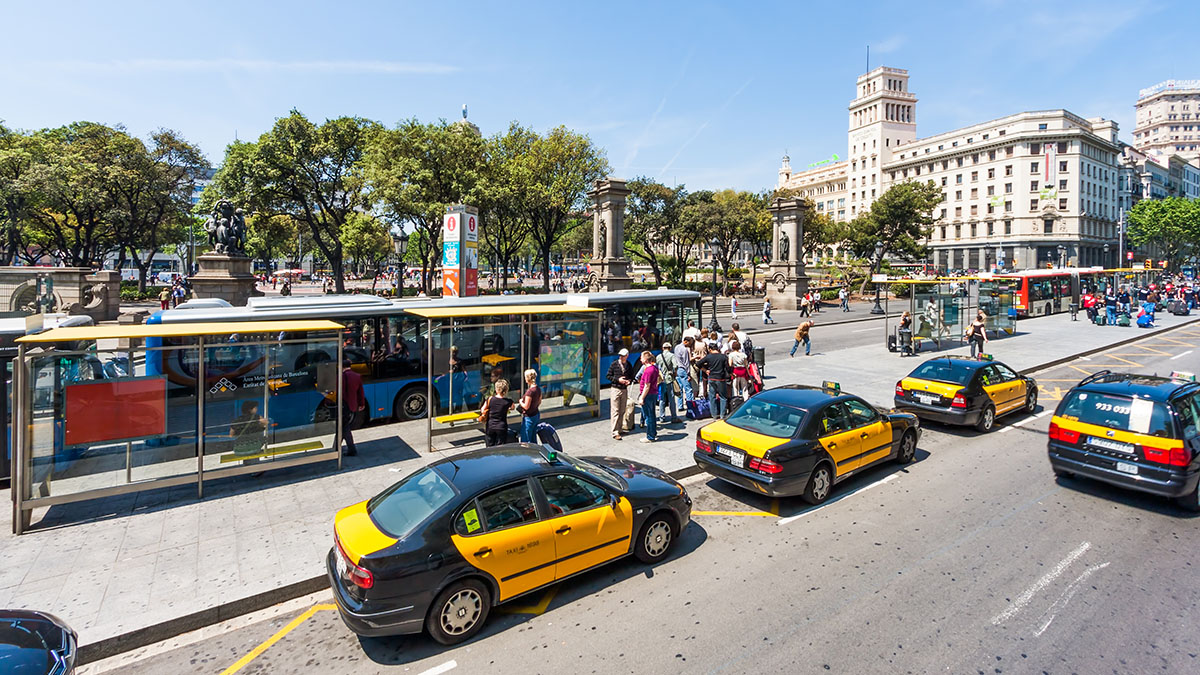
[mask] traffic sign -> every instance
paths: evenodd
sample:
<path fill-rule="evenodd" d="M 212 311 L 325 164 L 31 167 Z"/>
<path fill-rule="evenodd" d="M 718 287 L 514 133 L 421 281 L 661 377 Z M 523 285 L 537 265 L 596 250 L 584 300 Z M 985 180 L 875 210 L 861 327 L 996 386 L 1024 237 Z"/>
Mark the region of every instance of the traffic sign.
<path fill-rule="evenodd" d="M 1126 259 L 1128 260 L 1132 260 L 1135 254 L 1131 251 L 1127 251 L 1126 254 Z"/>

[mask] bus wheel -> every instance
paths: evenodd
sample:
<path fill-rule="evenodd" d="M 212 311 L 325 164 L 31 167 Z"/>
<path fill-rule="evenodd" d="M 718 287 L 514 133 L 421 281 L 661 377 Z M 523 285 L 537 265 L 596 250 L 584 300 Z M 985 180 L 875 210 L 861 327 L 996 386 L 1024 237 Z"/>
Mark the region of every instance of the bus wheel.
<path fill-rule="evenodd" d="M 406 421 L 424 418 L 428 412 L 428 398 L 425 386 L 419 385 L 413 385 L 404 389 L 397 395 L 394 405 L 394 417 L 399 421 Z"/>

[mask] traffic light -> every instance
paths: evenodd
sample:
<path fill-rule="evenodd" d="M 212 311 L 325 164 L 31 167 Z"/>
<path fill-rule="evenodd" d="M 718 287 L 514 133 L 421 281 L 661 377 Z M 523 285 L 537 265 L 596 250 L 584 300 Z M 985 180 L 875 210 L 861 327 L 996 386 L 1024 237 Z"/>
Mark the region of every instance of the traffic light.
<path fill-rule="evenodd" d="M 1150 259 L 1146 259 L 1143 265 L 1144 269 L 1152 269 L 1153 265 L 1153 261 Z"/>

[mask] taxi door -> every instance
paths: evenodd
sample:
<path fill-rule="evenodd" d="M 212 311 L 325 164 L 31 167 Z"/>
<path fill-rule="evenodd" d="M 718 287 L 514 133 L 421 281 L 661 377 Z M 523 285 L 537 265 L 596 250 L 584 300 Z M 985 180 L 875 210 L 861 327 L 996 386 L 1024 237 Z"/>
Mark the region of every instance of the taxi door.
<path fill-rule="evenodd" d="M 554 538 L 557 559 L 554 569 L 554 578 L 561 579 L 596 566 L 625 554 L 630 550 L 630 539 L 632 535 L 633 510 L 629 501 L 577 476 L 566 474 L 557 474 L 537 477 L 552 514 L 547 522 Z M 614 508 L 613 497 L 617 500 Z"/>
<path fill-rule="evenodd" d="M 492 576 L 499 586 L 500 594 L 496 601 L 501 602 L 554 581 L 555 537 L 550 521 L 539 518 L 529 481 L 523 480 L 483 494 L 460 511 L 455 518 L 455 534 L 450 538 L 468 563 Z"/>
<path fill-rule="evenodd" d="M 858 467 L 860 450 L 862 445 L 858 430 L 852 429 L 844 405 L 839 402 L 827 406 L 818 422 L 818 440 L 833 460 L 835 464 L 835 477 L 838 477 Z"/>
<path fill-rule="evenodd" d="M 891 422 L 863 401 L 853 399 L 843 402 L 849 415 L 852 430 L 857 433 L 861 446 L 859 452 L 859 468 L 888 457 L 892 447 L 892 435 Z"/>
<path fill-rule="evenodd" d="M 1003 381 L 994 364 L 990 364 L 979 369 L 978 375 L 982 389 L 985 394 L 991 402 L 998 416 L 1006 412 L 1009 405 L 1009 385 Z"/>
<path fill-rule="evenodd" d="M 1024 405 L 1027 391 L 1027 386 L 1026 381 L 1015 372 L 1003 364 L 992 364 L 1005 387 L 1005 395 L 1007 398 L 1008 406 L 1005 412 L 1018 409 Z"/>

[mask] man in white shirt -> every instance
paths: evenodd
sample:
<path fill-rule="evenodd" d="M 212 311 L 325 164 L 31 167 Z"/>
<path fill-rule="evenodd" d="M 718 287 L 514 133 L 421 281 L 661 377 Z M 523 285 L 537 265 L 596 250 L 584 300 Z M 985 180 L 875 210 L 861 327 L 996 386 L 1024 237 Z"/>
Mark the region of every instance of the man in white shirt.
<path fill-rule="evenodd" d="M 687 328 L 682 332 L 683 337 L 691 337 L 695 340 L 700 339 L 701 332 L 695 325 L 695 321 L 688 321 Z"/>

